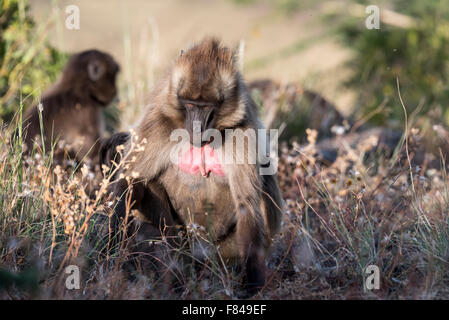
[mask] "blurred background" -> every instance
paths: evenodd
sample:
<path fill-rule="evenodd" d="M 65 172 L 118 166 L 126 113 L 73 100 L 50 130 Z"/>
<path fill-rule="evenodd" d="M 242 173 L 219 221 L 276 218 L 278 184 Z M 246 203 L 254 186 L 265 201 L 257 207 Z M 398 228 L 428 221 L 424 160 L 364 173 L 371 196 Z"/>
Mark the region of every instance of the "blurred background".
<path fill-rule="evenodd" d="M 294 82 L 299 86 L 317 92 L 333 104 L 345 117 L 357 119 L 362 118 L 377 125 L 401 126 L 403 112 L 398 100 L 396 78 L 399 79 L 405 103 L 409 112 L 417 111 L 416 115 L 426 115 L 429 127 L 434 119 L 449 123 L 447 78 L 449 61 L 449 6 L 442 0 L 337 1 L 261 0 L 178 0 L 156 1 L 135 0 L 131 1 L 43 0 L 1 0 L 0 29 L 2 33 L 0 55 L 2 69 L 0 76 L 1 117 L 4 122 L 10 120 L 16 108 L 18 83 L 21 79 L 22 94 L 32 96 L 35 100 L 56 77 L 68 54 L 92 48 L 108 51 L 120 62 L 122 69 L 120 81 L 121 93 L 117 112 L 110 111 L 110 128 L 117 125 L 120 111 L 122 127 L 134 122 L 146 102 L 146 95 L 179 52 L 193 42 L 209 35 L 219 36 L 225 44 L 240 49 L 244 75 L 247 80 L 270 79 L 282 84 Z M 65 27 L 67 5 L 77 5 L 80 10 L 80 30 L 70 30 Z M 380 8 L 380 29 L 368 30 L 365 25 L 367 6 L 373 4 Z"/>

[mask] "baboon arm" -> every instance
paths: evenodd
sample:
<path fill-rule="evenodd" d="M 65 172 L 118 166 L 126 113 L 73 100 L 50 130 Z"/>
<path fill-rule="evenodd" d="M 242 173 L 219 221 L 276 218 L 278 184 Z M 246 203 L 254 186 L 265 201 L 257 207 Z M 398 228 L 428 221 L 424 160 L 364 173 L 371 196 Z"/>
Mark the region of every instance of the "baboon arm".
<path fill-rule="evenodd" d="M 128 159 L 134 159 L 130 164 L 127 172 L 137 174 L 140 180 L 142 179 L 148 182 L 154 179 L 170 166 L 171 162 L 171 152 L 175 142 L 171 141 L 170 139 L 172 128 L 166 124 L 166 119 L 152 108 L 150 108 L 144 120 L 139 126 L 137 133 L 137 142 L 140 143 L 144 150 L 134 150 Z M 143 139 L 141 137 L 149 137 Z"/>
<path fill-rule="evenodd" d="M 265 281 L 265 261 L 266 235 L 263 216 L 260 210 L 261 199 L 260 190 L 260 182 L 257 173 L 257 167 L 254 165 L 235 165 L 233 170 L 229 173 L 229 183 L 236 210 L 236 236 L 240 259 L 245 267 L 246 271 L 248 290 L 252 290 L 256 291 L 264 285 Z"/>
<path fill-rule="evenodd" d="M 163 140 L 157 141 L 151 139 L 146 144 L 142 144 L 140 147 L 136 146 L 129 155 L 126 155 L 126 151 L 118 174 L 119 178 L 121 174 L 129 180 L 130 184 L 123 178 L 117 181 L 114 190 L 114 195 L 119 198 L 115 211 L 119 217 L 124 217 L 129 209 L 126 205 L 126 199 L 131 189 L 132 191 L 130 204 L 143 205 L 142 200 L 145 193 L 152 194 L 148 187 L 149 183 L 153 181 L 169 166 L 170 162 L 169 156 L 171 145 Z M 129 141 L 132 138 L 128 138 L 128 146 L 129 148 L 131 143 L 135 143 Z M 143 150 L 138 149 L 143 146 Z"/>
<path fill-rule="evenodd" d="M 100 165 L 105 165 L 109 167 L 113 167 L 113 163 L 120 163 L 120 153 L 116 151 L 118 146 L 123 145 L 127 143 L 129 139 L 129 132 L 119 132 L 114 134 L 110 137 L 101 141 L 101 146 L 99 152 L 99 161 Z"/>
<path fill-rule="evenodd" d="M 141 201 L 141 197 L 139 193 L 133 192 L 132 188 L 130 188 L 127 180 L 122 178 L 121 179 L 117 179 L 113 185 L 113 193 L 116 199 L 113 209 L 114 213 L 112 217 L 112 224 L 115 230 L 118 230 L 120 225 L 128 215 L 129 218 L 131 218 L 130 214 L 131 207 L 127 204 L 133 204 Z"/>

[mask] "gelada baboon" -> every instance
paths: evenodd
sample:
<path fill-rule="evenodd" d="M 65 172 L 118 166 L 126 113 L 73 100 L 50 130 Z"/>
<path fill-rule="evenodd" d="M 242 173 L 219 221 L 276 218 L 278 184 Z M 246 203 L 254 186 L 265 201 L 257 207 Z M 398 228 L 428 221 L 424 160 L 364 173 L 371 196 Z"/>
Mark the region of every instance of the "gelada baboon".
<path fill-rule="evenodd" d="M 271 164 L 248 161 L 251 148 L 244 148 L 244 154 L 232 153 L 230 163 L 215 159 L 214 154 L 224 148 L 226 153 L 234 149 L 237 139 L 225 137 L 225 131 L 241 130 L 244 134 L 251 131 L 257 134 L 262 126 L 257 114 L 257 109 L 238 70 L 235 53 L 212 38 L 207 38 L 181 54 L 175 61 L 168 75 L 154 92 L 149 106 L 135 130 L 137 139 L 146 141 L 143 151 L 133 151 L 130 140 L 126 143 L 124 152 L 132 161 L 123 166 L 120 172 L 121 179 L 115 183 L 114 195 L 120 198 L 115 206 L 115 216 L 123 218 L 129 210 L 126 204 L 142 202 L 144 198 L 149 200 L 141 206 L 144 210 L 143 215 L 151 211 L 159 221 L 179 221 L 185 225 L 194 222 L 200 231 L 205 230 L 205 239 L 211 239 L 223 257 L 228 261 L 237 260 L 245 271 L 246 289 L 253 294 L 265 284 L 265 258 L 272 239 L 280 228 L 283 201 L 278 187 L 276 172 L 262 176 L 260 169 Z M 208 151 L 213 161 L 209 164 L 204 154 L 200 155 L 197 167 L 193 164 L 197 159 L 174 161 L 170 154 L 179 143 L 170 138 L 175 129 L 183 129 L 187 134 L 187 155 L 194 150 Z M 220 143 L 217 136 L 198 143 L 194 134 L 203 133 L 213 128 L 223 137 Z M 248 136 L 244 138 L 247 147 L 256 141 Z M 264 142 L 260 149 L 267 151 L 268 143 Z M 132 191 L 137 185 L 137 192 Z M 154 221 L 154 216 L 147 220 Z"/>
<path fill-rule="evenodd" d="M 326 138 L 334 136 L 332 130 L 334 126 L 345 126 L 349 121 L 343 117 L 334 104 L 318 93 L 304 88 L 295 83 L 290 83 L 282 84 L 269 79 L 260 79 L 248 83 L 248 87 L 255 100 L 263 106 L 262 111 L 262 116 L 265 126 L 271 128 L 277 128 L 286 125 L 279 138 L 282 141 L 291 142 L 298 139 L 298 135 L 305 134 L 305 128 L 314 129 L 318 131 L 318 139 Z"/>
<path fill-rule="evenodd" d="M 91 158 L 97 157 L 101 137 L 104 126 L 103 121 L 102 108 L 112 102 L 116 95 L 116 77 L 120 67 L 109 54 L 96 50 L 89 50 L 73 55 L 69 60 L 60 79 L 44 96 L 41 102 L 42 106 L 42 116 L 45 145 L 47 152 L 55 141 L 63 141 L 70 146 L 70 158 L 81 161 L 86 155 Z M 41 141 L 41 128 L 39 118 L 39 106 L 35 106 L 26 112 L 23 118 L 24 140 L 29 153 L 33 147 L 34 139 Z"/>

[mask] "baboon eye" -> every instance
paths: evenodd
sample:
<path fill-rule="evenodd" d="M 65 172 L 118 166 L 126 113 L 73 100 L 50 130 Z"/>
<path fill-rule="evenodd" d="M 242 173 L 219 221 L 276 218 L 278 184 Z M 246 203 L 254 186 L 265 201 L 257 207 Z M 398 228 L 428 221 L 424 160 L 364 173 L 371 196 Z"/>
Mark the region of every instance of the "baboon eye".
<path fill-rule="evenodd" d="M 184 105 L 186 106 L 185 107 L 188 109 L 192 109 L 193 108 L 193 104 L 188 103 Z"/>

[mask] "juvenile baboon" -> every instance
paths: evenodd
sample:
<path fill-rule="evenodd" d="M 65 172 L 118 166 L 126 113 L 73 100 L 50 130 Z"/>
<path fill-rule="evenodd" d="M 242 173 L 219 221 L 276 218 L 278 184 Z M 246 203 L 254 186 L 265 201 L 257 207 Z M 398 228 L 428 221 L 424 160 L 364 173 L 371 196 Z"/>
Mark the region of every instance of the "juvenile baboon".
<path fill-rule="evenodd" d="M 50 149 L 52 144 L 58 139 L 71 147 L 70 157 L 80 161 L 87 155 L 91 158 L 97 157 L 101 135 L 104 127 L 103 121 L 102 108 L 107 106 L 113 100 L 117 93 L 116 84 L 116 77 L 120 67 L 109 54 L 96 50 L 89 50 L 73 55 L 69 60 L 60 79 L 44 96 L 41 102 L 42 108 L 42 118 L 46 150 Z M 24 140 L 29 152 L 33 147 L 33 142 L 36 137 L 40 143 L 41 128 L 39 118 L 39 106 L 34 106 L 26 112 L 23 118 Z"/>
<path fill-rule="evenodd" d="M 271 163 L 253 162 L 248 160 L 251 153 L 248 148 L 240 155 L 237 150 L 232 156 L 233 161 L 207 163 L 204 153 L 200 157 L 200 165 L 193 169 L 192 161 L 173 161 L 171 152 L 180 144 L 170 138 L 175 129 L 183 129 L 188 133 L 187 154 L 193 150 L 209 151 L 211 157 L 219 151 L 233 152 L 237 141 L 225 135 L 225 130 L 231 129 L 244 134 L 254 131 L 257 136 L 262 126 L 257 113 L 257 109 L 238 70 L 234 51 L 222 46 L 217 39 L 206 39 L 179 55 L 168 75 L 154 92 L 148 109 L 136 128 L 136 135 L 140 141 L 145 140 L 144 151 L 132 150 L 130 139 L 125 145 L 124 153 L 128 152 L 133 160 L 121 169 L 122 179 L 115 184 L 114 195 L 121 198 L 115 206 L 116 217 L 125 217 L 128 191 L 132 190 L 132 202 L 139 203 L 143 196 L 148 198 L 143 205 L 143 215 L 156 211 L 160 220 L 167 216 L 186 225 L 190 223 L 204 227 L 205 237 L 212 240 L 223 257 L 229 261 L 236 259 L 245 270 L 246 288 L 253 294 L 265 284 L 265 259 L 272 239 L 280 228 L 283 203 L 278 186 L 276 173 L 262 175 L 259 169 L 268 167 Z M 199 142 L 195 140 L 195 133 L 206 133 L 210 128 L 221 134 L 222 140 L 211 139 Z M 245 147 L 252 147 L 256 139 L 245 136 Z M 258 148 L 266 153 L 269 144 L 265 142 Z M 134 183 L 129 184 L 123 176 Z M 145 192 L 140 192 L 143 185 Z"/>

